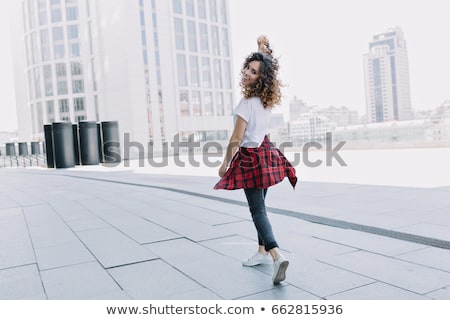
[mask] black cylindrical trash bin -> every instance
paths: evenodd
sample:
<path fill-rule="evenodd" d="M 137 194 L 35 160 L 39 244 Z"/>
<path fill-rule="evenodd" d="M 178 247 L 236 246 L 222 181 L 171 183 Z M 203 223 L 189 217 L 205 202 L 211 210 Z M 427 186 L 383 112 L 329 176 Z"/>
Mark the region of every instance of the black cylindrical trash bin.
<path fill-rule="evenodd" d="M 80 151 L 81 165 L 98 165 L 99 163 L 98 137 L 97 123 L 93 121 L 83 121 L 79 123 L 79 131 Z"/>
<path fill-rule="evenodd" d="M 47 167 L 50 168 L 54 168 L 55 166 L 54 156 L 53 145 L 52 125 L 48 124 L 47 124 L 45 125 L 44 126 L 44 132 L 45 142 L 44 147 L 46 155 L 47 163 Z"/>
<path fill-rule="evenodd" d="M 73 135 L 73 139 L 75 154 L 75 161 L 76 165 L 80 165 L 81 163 L 80 152 L 79 135 L 79 131 L 78 124 L 74 124 L 72 125 Z"/>
<path fill-rule="evenodd" d="M 18 145 L 19 152 L 19 156 L 28 156 L 28 147 L 26 142 L 19 142 Z"/>
<path fill-rule="evenodd" d="M 119 127 L 117 121 L 106 121 L 101 123 L 103 142 L 103 147 L 104 163 L 120 163 L 121 161 L 120 142 Z"/>
<path fill-rule="evenodd" d="M 72 124 L 69 122 L 54 122 L 52 125 L 53 140 L 55 167 L 58 168 L 69 168 L 75 166 L 75 152 L 73 144 L 73 137 Z"/>
<path fill-rule="evenodd" d="M 40 149 L 39 142 L 31 142 L 31 153 L 32 155 L 36 155 L 40 154 Z"/>
<path fill-rule="evenodd" d="M 14 143 L 7 143 L 5 144 L 6 152 L 6 156 L 16 156 L 16 152 L 15 145 Z"/>

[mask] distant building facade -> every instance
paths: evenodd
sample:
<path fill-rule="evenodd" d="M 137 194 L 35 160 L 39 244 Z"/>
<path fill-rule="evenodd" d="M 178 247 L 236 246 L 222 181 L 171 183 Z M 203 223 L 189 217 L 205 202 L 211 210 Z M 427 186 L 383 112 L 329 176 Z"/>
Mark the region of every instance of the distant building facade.
<path fill-rule="evenodd" d="M 368 122 L 382 122 L 398 120 L 412 120 L 412 114 L 410 88 L 408 54 L 406 43 L 402 30 L 397 27 L 375 36 L 369 44 L 369 52 L 364 55 L 364 67 L 366 98 L 366 103 Z"/>
<path fill-rule="evenodd" d="M 18 12 L 22 19 L 21 32 L 15 37 L 16 59 L 15 67 L 20 136 L 35 139 L 43 136 L 43 125 L 57 121 L 102 121 L 117 120 L 122 133 L 128 133 L 130 140 L 145 143 L 171 141 L 176 134 L 180 134 L 180 140 L 187 140 L 190 135 L 195 141 L 224 140 L 228 138 L 234 98 L 228 2 L 223 0 L 22 0 Z"/>

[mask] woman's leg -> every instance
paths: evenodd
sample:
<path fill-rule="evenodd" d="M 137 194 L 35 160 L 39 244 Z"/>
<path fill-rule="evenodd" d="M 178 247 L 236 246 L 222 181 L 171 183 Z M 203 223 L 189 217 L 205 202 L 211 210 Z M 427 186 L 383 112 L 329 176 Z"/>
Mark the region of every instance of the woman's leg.
<path fill-rule="evenodd" d="M 265 197 L 267 193 L 267 189 L 259 189 L 253 188 L 251 189 L 244 189 L 247 199 L 252 218 L 256 228 L 258 236 L 259 252 L 264 247 L 265 252 L 269 252 L 273 249 L 279 247 L 275 239 L 270 222 L 267 215 L 265 204 Z"/>

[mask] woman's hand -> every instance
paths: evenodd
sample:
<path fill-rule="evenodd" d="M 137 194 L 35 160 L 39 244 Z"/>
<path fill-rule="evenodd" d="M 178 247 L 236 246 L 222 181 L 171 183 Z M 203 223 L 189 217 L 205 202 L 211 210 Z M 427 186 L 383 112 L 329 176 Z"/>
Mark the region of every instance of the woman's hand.
<path fill-rule="evenodd" d="M 219 169 L 219 173 L 218 171 L 219 177 L 221 177 L 222 178 L 225 174 L 227 170 L 227 167 L 225 162 L 224 162 Z"/>

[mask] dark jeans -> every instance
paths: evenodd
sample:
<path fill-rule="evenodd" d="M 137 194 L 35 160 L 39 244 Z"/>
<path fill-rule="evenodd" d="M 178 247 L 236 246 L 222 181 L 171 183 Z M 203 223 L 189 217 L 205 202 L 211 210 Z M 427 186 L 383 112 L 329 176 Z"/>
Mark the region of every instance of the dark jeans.
<path fill-rule="evenodd" d="M 267 189 L 256 189 L 244 189 L 245 194 L 247 198 L 248 203 L 252 218 L 256 228 L 258 237 L 258 244 L 264 246 L 266 251 L 268 251 L 278 246 L 273 233 L 272 228 L 267 215 L 265 204 L 265 198 L 267 193 Z"/>

